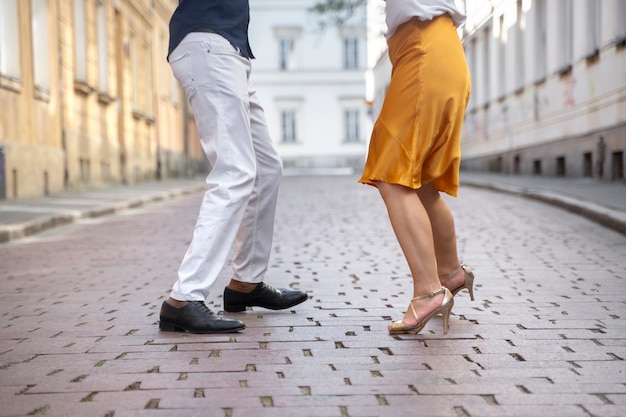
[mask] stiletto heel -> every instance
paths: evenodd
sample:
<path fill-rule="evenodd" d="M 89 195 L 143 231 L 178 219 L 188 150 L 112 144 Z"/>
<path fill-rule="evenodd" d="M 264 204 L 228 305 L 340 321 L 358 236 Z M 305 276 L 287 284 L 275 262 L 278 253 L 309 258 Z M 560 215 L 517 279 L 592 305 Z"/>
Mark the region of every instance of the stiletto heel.
<path fill-rule="evenodd" d="M 464 268 L 465 274 L 465 280 L 464 287 L 467 288 L 470 296 L 471 301 L 474 301 L 474 293 L 473 288 L 474 278 L 474 274 L 472 270 L 462 265 L 463 270 Z"/>
<path fill-rule="evenodd" d="M 448 334 L 449 324 L 449 319 L 452 308 L 453 303 L 453 299 L 452 298 L 452 302 L 448 308 L 442 312 L 443 322 L 444 334 Z"/>
<path fill-rule="evenodd" d="M 473 292 L 474 275 L 473 271 L 469 268 L 462 264 L 460 266 L 448 274 L 444 276 L 439 277 L 441 281 L 447 280 L 455 275 L 462 270 L 465 272 L 465 277 L 464 284 L 450 291 L 454 297 L 464 288 L 468 290 L 470 297 L 471 301 L 474 301 L 474 290 Z"/>
<path fill-rule="evenodd" d="M 443 328 L 444 334 L 447 334 L 448 330 L 449 317 L 454 303 L 454 299 L 452 293 L 447 288 L 442 286 L 441 288 L 431 293 L 413 298 L 408 306 L 417 322 L 416 326 L 407 326 L 402 320 L 393 322 L 389 330 L 389 334 L 404 334 L 408 333 L 415 334 L 419 333 L 432 318 L 439 314 L 443 314 Z M 415 301 L 427 298 L 432 298 L 443 293 L 444 295 L 442 304 L 437 308 L 429 313 L 424 319 L 420 319 L 413 305 L 413 301 Z"/>

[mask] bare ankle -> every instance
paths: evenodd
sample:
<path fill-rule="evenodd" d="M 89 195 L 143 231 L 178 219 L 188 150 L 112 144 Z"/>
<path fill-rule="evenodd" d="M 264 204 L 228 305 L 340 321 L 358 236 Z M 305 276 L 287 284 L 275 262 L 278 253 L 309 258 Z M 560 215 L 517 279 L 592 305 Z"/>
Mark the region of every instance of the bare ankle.
<path fill-rule="evenodd" d="M 457 266 L 445 269 L 440 270 L 439 279 L 442 280 L 448 280 L 452 278 L 460 272 L 462 271 L 462 266 L 463 265 L 459 264 Z"/>
<path fill-rule="evenodd" d="M 253 291 L 260 284 L 256 283 L 251 283 L 243 282 L 232 279 L 231 279 L 227 287 L 231 290 L 244 293 L 249 293 Z"/>
<path fill-rule="evenodd" d="M 183 301 L 174 299 L 171 297 L 169 297 L 166 301 L 167 304 L 175 308 L 181 308 L 188 304 L 190 302 L 188 301 Z"/>

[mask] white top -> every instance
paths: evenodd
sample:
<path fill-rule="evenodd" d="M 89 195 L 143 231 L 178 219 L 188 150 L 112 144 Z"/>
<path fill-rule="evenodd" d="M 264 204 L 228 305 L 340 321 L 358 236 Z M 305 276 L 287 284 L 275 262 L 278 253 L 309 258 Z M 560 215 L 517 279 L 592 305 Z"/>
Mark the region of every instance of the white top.
<path fill-rule="evenodd" d="M 387 31 L 384 36 L 388 39 L 393 35 L 399 26 L 414 17 L 418 17 L 421 20 L 431 20 L 436 17 L 447 13 L 451 16 L 454 22 L 457 27 L 465 22 L 465 16 L 455 5 L 453 0 L 386 0 L 386 17 Z"/>

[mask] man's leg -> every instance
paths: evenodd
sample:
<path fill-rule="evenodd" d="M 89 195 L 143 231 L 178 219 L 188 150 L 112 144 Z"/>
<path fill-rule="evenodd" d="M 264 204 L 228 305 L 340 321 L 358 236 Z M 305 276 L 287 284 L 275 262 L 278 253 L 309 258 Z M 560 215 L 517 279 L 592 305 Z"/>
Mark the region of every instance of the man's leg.
<path fill-rule="evenodd" d="M 249 106 L 246 100 L 248 88 L 247 77 L 250 65 L 249 60 L 240 56 L 228 42 L 219 35 L 192 33 L 174 52 L 173 57 L 182 55 L 181 60 L 171 64 L 175 75 L 185 89 L 194 113 L 202 147 L 212 168 L 207 178 L 208 189 L 202 201 L 192 240 L 179 268 L 177 280 L 168 299 L 162 308 L 161 322 L 186 330 L 208 332 L 214 327 L 210 322 L 214 317 L 203 318 L 202 312 L 196 311 L 187 322 L 187 327 L 180 325 L 183 320 L 175 310 L 199 303 L 203 305 L 211 287 L 224 266 L 254 187 L 256 172 L 256 165 L 249 124 Z"/>
<path fill-rule="evenodd" d="M 236 242 L 237 252 L 233 262 L 233 276 L 224 292 L 224 307 L 226 311 L 243 311 L 248 306 L 259 306 L 275 310 L 286 309 L 305 301 L 308 297 L 304 291 L 287 289 L 274 289 L 262 282 L 269 263 L 273 238 L 275 213 L 280 182 L 282 175 L 282 163 L 272 143 L 266 124 L 263 110 L 258 102 L 255 91 L 250 88 L 250 103 L 252 140 L 255 153 L 257 172 L 254 189 L 247 206 L 245 214 L 238 232 Z"/>
<path fill-rule="evenodd" d="M 245 283 L 259 283 L 263 280 L 269 261 L 273 239 L 275 214 L 280 183 L 282 176 L 282 162 L 272 143 L 266 124 L 263 110 L 253 92 L 250 97 L 251 130 L 257 169 L 254 187 L 236 238 L 236 255 L 233 261 L 233 279 Z"/>
<path fill-rule="evenodd" d="M 231 49 L 230 53 L 213 53 L 217 47 L 211 43 L 211 53 L 205 50 L 202 43 L 192 44 L 195 49 L 192 55 L 193 84 L 189 87 L 185 86 L 195 116 L 201 143 L 211 165 L 211 170 L 206 180 L 209 188 L 203 198 L 192 240 L 179 269 L 179 278 L 172 291 L 172 298 L 179 300 L 204 300 L 208 296 L 209 290 L 223 268 L 252 193 L 256 175 L 256 164 L 250 131 L 248 102 L 242 101 L 247 95 L 247 74 L 249 70 L 249 60 L 239 56 L 225 39 L 213 34 L 201 34 L 215 40 L 223 40 Z"/>

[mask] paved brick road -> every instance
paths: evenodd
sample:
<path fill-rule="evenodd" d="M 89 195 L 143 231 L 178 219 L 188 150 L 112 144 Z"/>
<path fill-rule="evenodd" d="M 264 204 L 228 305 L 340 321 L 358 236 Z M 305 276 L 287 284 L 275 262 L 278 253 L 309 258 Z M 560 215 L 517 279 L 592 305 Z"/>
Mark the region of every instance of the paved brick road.
<path fill-rule="evenodd" d="M 465 187 L 460 198 L 448 200 L 456 216 L 461 256 L 477 275 L 476 301 L 471 303 L 466 292 L 457 295 L 449 334 L 443 337 L 440 318 L 430 322 L 422 335 L 392 337 L 386 334 L 387 322 L 400 318 L 410 298 L 410 278 L 376 190 L 356 184 L 356 177 L 292 177 L 284 179 L 276 228 L 275 248 L 267 282 L 275 286 L 293 286 L 308 290 L 312 299 L 288 312 L 257 309 L 231 316 L 246 320 L 247 330 L 235 335 L 198 335 L 158 332 L 158 307 L 167 295 L 196 217 L 200 194 L 154 204 L 110 217 L 86 220 L 0 246 L 0 417 L 34 415 L 78 417 L 175 416 L 273 417 L 452 416 L 626 416 L 626 237 L 565 211 L 523 198 Z M 221 310 L 221 291 L 229 276 L 226 268 L 208 300 L 213 309 Z"/>

